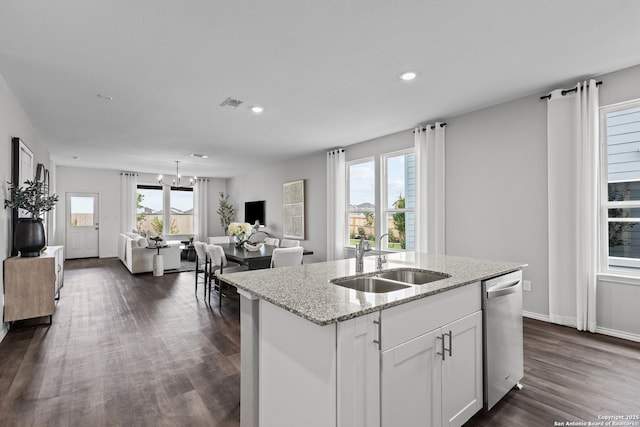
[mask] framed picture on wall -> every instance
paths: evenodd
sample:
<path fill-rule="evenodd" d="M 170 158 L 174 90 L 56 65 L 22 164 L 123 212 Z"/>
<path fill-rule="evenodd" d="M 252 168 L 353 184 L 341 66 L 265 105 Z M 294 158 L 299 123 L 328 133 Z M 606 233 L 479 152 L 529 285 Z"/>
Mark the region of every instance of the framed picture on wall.
<path fill-rule="evenodd" d="M 303 240 L 305 239 L 305 189 L 304 180 L 289 182 L 283 184 L 283 237 L 288 238 Z"/>
<path fill-rule="evenodd" d="M 13 184 L 23 185 L 26 181 L 34 179 L 34 157 L 33 153 L 25 143 L 19 137 L 12 137 L 12 176 L 11 180 Z M 17 224 L 18 218 L 30 217 L 29 212 L 22 210 L 14 209 L 12 215 L 12 233 Z M 11 246 L 12 247 L 11 254 L 13 256 L 17 256 L 18 252 L 12 243 Z M 11 243 L 13 240 L 13 234 L 12 234 Z"/>

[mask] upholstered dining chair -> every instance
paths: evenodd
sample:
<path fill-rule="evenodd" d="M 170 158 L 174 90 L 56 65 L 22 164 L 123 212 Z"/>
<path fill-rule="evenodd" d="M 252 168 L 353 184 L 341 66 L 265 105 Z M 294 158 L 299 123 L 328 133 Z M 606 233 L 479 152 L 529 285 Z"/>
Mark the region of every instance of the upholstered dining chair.
<path fill-rule="evenodd" d="M 222 244 L 231 243 L 231 237 L 229 236 L 213 236 L 207 238 L 207 243 L 210 244 Z"/>
<path fill-rule="evenodd" d="M 209 265 L 207 253 L 207 247 L 206 243 L 202 242 L 194 242 L 193 245 L 196 253 L 195 278 L 195 294 L 197 297 L 197 292 L 199 277 L 202 273 L 202 280 L 204 291 L 203 298 L 206 298 L 206 286 L 208 282 L 209 276 Z"/>
<path fill-rule="evenodd" d="M 303 247 L 297 246 L 298 247 L 278 248 L 274 249 L 272 253 L 271 262 L 271 268 L 275 268 L 279 267 L 301 265 L 303 257 Z"/>
<path fill-rule="evenodd" d="M 208 283 L 208 303 L 210 306 L 211 288 L 212 281 L 219 294 L 219 307 L 221 308 L 223 295 L 222 290 L 223 285 L 218 278 L 218 274 L 229 273 L 245 271 L 249 268 L 245 266 L 228 267 L 227 259 L 222 247 L 214 244 L 208 244 L 206 248 L 207 253 L 210 264 Z"/>
<path fill-rule="evenodd" d="M 266 245 L 277 246 L 275 247 L 279 246 L 280 241 L 278 238 L 274 238 L 268 237 L 264 239 L 264 244 Z"/>
<path fill-rule="evenodd" d="M 296 247 L 300 246 L 300 241 L 298 240 L 285 239 L 283 238 L 280 243 L 280 247 L 283 248 Z"/>

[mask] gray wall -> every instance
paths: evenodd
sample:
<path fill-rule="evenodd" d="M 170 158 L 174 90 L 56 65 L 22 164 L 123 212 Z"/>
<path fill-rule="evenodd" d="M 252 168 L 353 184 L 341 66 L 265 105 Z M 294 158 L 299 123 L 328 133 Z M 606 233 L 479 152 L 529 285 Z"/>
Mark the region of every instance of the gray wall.
<path fill-rule="evenodd" d="M 301 242 L 302 246 L 314 252 L 313 256 L 305 256 L 305 262 L 314 262 L 326 260 L 326 154 L 322 152 L 315 154 L 244 174 L 227 180 L 227 190 L 230 195 L 230 201 L 236 208 L 236 221 L 244 222 L 244 203 L 250 201 L 265 200 L 266 232 L 275 237 L 282 238 L 282 183 L 305 179 L 305 240 Z"/>
<path fill-rule="evenodd" d="M 7 182 L 11 180 L 11 137 L 20 137 L 33 152 L 35 164 L 41 163 L 49 167 L 49 152 L 46 144 L 42 141 L 22 107 L 2 75 L 0 73 L 0 187 L 2 195 L 2 200 L 9 197 Z M 11 228 L 11 211 L 3 208 L 0 212 L 0 253 L 4 259 L 10 256 L 11 248 L 10 244 Z M 0 341 L 8 331 L 4 322 L 0 328 Z M 0 309 L 4 308 L 4 295 L 0 290 Z M 0 263 L 0 277 L 4 277 L 3 267 Z"/>
<path fill-rule="evenodd" d="M 453 118 L 447 120 L 446 155 L 446 251 L 450 254 L 522 261 L 530 264 L 524 272 L 524 279 L 532 281 L 532 291 L 524 293 L 524 310 L 546 317 L 548 313 L 547 189 L 546 101 L 539 101 L 540 93 L 520 99 Z M 640 286 L 609 279 L 598 283 L 597 323 L 599 328 L 608 329 L 619 335 L 631 334 L 640 335 L 640 311 L 636 308 L 640 297 Z M 600 105 L 604 106 L 640 97 L 640 65 L 598 77 L 604 82 L 600 89 Z"/>

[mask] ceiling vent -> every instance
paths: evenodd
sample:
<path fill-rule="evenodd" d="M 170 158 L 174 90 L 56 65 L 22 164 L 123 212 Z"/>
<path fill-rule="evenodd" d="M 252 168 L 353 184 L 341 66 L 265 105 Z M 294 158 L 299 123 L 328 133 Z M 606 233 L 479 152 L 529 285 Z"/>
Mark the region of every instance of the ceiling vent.
<path fill-rule="evenodd" d="M 230 108 L 231 109 L 235 109 L 240 105 L 244 102 L 243 101 L 229 97 L 223 101 L 220 105 L 222 107 Z"/>

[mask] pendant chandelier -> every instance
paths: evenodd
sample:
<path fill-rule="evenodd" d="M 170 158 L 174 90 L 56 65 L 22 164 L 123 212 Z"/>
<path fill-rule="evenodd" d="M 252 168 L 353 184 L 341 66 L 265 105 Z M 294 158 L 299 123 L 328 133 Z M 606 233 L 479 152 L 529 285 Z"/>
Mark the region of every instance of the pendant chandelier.
<path fill-rule="evenodd" d="M 174 161 L 176 164 L 176 173 L 175 178 L 171 181 L 171 186 L 175 187 L 179 187 L 182 186 L 181 181 L 181 175 L 179 172 L 179 165 L 180 161 Z M 165 181 L 163 175 L 159 175 L 158 178 L 158 183 L 162 185 L 165 185 Z M 193 186 L 197 180 L 196 176 L 193 177 L 189 179 L 189 186 Z"/>

